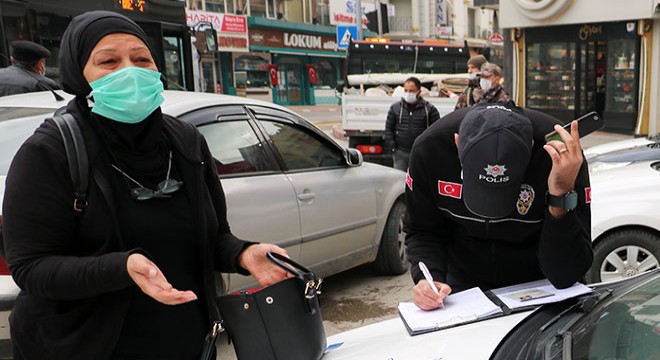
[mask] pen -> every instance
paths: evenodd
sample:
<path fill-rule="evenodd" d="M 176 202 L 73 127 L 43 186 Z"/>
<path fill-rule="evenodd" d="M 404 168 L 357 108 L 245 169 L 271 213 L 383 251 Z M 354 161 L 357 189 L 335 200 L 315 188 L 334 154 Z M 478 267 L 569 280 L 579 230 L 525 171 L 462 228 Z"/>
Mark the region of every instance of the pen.
<path fill-rule="evenodd" d="M 433 291 L 437 294 L 439 294 L 439 292 L 434 282 L 434 280 L 430 272 L 425 264 L 421 261 L 418 264 L 419 267 L 428 283 L 429 283 Z"/>

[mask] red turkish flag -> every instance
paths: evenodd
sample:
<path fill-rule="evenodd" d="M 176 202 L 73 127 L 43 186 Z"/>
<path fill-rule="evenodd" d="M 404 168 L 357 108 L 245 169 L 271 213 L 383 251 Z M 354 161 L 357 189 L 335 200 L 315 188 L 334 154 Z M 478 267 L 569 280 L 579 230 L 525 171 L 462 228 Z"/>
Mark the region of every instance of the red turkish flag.
<path fill-rule="evenodd" d="M 271 86 L 273 87 L 277 87 L 278 85 L 278 80 L 277 65 L 269 65 L 268 68 L 270 78 Z"/>
<path fill-rule="evenodd" d="M 407 185 L 412 192 L 413 188 L 413 178 L 409 175 L 409 169 L 406 173 L 406 180 L 405 180 Z"/>
<path fill-rule="evenodd" d="M 585 202 L 587 203 L 591 203 L 591 189 L 592 188 L 588 187 L 586 188 L 585 189 Z"/>
<path fill-rule="evenodd" d="M 308 64 L 307 65 L 307 69 L 310 83 L 313 85 L 315 85 L 316 84 L 318 80 L 317 77 L 317 73 L 315 68 L 314 65 Z"/>
<path fill-rule="evenodd" d="M 454 198 L 459 199 L 461 198 L 462 190 L 462 185 L 457 183 L 447 182 L 439 180 L 438 183 L 438 190 L 440 195 Z"/>

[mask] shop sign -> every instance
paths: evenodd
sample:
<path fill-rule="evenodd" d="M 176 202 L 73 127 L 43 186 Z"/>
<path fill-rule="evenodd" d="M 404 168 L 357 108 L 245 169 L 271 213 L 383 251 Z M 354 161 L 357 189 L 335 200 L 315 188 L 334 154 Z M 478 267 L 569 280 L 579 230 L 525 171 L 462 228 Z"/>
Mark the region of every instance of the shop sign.
<path fill-rule="evenodd" d="M 357 2 L 354 0 L 329 0 L 330 23 L 334 25 L 339 25 L 356 24 L 356 16 Z M 373 2 L 370 3 L 363 1 L 361 5 L 362 13 L 362 24 L 368 24 L 368 21 L 366 17 L 366 13 L 376 11 L 376 8 Z"/>
<path fill-rule="evenodd" d="M 452 26 L 436 26 L 436 35 L 440 37 L 451 37 L 453 34 L 453 30 Z"/>
<path fill-rule="evenodd" d="M 602 25 L 594 25 L 584 24 L 579 30 L 579 39 L 584 41 L 588 39 L 592 36 L 598 34 L 602 34 L 603 32 Z"/>
<path fill-rule="evenodd" d="M 436 0 L 436 24 L 439 25 L 447 25 L 448 20 L 447 11 L 447 4 L 446 0 Z"/>
<path fill-rule="evenodd" d="M 247 16 L 200 11 L 192 10 L 186 10 L 186 16 L 187 26 L 193 27 L 202 22 L 211 23 L 214 29 L 219 32 L 235 34 L 247 34 Z"/>
<path fill-rule="evenodd" d="M 195 30 L 199 42 L 200 34 L 200 24 L 210 23 L 217 32 L 218 44 L 218 51 L 231 52 L 249 52 L 249 42 L 247 26 L 247 16 L 192 10 L 186 10 L 186 15 L 187 25 Z"/>
<path fill-rule="evenodd" d="M 256 29 L 250 28 L 249 31 L 251 44 L 258 46 L 274 47 L 279 48 L 289 48 L 306 50 L 325 51 L 337 51 L 337 44 L 335 36 L 322 35 L 287 32 L 270 29 Z"/>

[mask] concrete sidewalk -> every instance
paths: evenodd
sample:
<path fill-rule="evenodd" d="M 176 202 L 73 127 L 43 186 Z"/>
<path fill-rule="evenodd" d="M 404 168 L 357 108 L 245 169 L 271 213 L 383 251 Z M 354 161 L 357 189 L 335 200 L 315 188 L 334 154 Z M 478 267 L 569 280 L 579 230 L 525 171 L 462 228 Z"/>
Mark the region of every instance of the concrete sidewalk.
<path fill-rule="evenodd" d="M 315 105 L 291 105 L 286 107 L 300 114 L 314 112 L 312 113 L 325 112 L 335 112 L 339 114 L 341 113 L 341 105 L 335 104 L 319 104 Z"/>

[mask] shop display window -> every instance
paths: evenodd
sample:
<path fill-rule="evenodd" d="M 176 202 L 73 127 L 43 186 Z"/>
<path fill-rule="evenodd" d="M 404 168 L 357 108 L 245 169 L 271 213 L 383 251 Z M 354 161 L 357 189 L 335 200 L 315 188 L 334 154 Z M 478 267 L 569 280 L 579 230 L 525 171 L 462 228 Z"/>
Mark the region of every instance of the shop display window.
<path fill-rule="evenodd" d="M 543 109 L 556 109 L 575 110 L 575 69 L 576 57 L 575 52 L 576 44 L 572 42 L 548 42 L 528 45 L 527 56 L 526 101 L 527 107 Z"/>
<path fill-rule="evenodd" d="M 610 76 L 606 85 L 606 103 L 605 107 L 606 111 L 619 112 L 632 112 L 636 111 L 637 98 L 636 61 L 636 41 L 631 39 L 619 39 L 615 40 L 611 40 L 608 47 L 607 66 Z"/>
<path fill-rule="evenodd" d="M 319 59 L 313 63 L 315 67 L 317 75 L 317 83 L 313 86 L 316 88 L 335 88 L 337 85 L 336 71 L 333 63 L 325 59 Z"/>
<path fill-rule="evenodd" d="M 245 87 L 250 88 L 269 87 L 270 83 L 268 71 L 268 61 L 259 56 L 245 54 L 247 55 L 241 55 L 235 58 L 235 71 L 244 71 L 246 75 Z"/>

